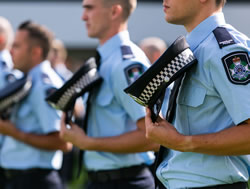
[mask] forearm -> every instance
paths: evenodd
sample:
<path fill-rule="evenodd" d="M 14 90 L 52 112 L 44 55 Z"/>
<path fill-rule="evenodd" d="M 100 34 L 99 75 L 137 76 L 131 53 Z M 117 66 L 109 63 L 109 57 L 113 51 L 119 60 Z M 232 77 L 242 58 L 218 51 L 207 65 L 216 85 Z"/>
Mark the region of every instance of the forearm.
<path fill-rule="evenodd" d="M 59 134 L 59 132 L 49 133 L 51 134 L 46 135 L 42 135 L 30 133 L 26 133 L 19 130 L 14 130 L 16 131 L 12 133 L 11 137 L 12 137 L 22 142 L 37 148 L 45 150 L 61 150 L 65 152 L 69 151 L 72 149 L 72 145 L 60 139 Z"/>
<path fill-rule="evenodd" d="M 132 153 L 148 151 L 150 150 L 157 151 L 159 147 L 159 145 L 152 142 L 145 138 L 145 132 L 140 130 L 130 132 L 117 136 L 102 138 L 92 138 L 88 137 L 87 144 L 82 142 L 79 146 L 80 148 L 88 150 L 101 151 L 116 153 Z"/>
<path fill-rule="evenodd" d="M 247 122 L 237 126 L 221 131 L 221 132 L 203 135 L 191 136 L 187 136 L 183 141 L 187 143 L 185 151 L 189 151 L 208 154 L 215 155 L 241 155 L 250 154 L 250 127 L 249 120 L 247 124 Z"/>
<path fill-rule="evenodd" d="M 173 150 L 185 152 L 193 152 L 214 155 L 243 155 L 250 154 L 250 118 L 241 124 L 215 133 L 194 135 L 188 135 L 186 136 L 178 132 L 173 125 L 162 119 L 160 119 L 155 123 L 153 123 L 150 117 L 150 111 L 151 110 L 147 109 L 147 113 L 145 121 L 146 127 L 146 137 L 151 140 Z"/>

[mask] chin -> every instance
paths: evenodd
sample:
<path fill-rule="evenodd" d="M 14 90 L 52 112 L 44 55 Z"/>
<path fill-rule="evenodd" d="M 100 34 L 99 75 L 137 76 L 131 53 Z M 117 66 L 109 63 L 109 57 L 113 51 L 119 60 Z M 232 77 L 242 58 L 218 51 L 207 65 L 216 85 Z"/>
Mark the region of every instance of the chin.
<path fill-rule="evenodd" d="M 92 33 L 88 33 L 88 37 L 92 38 L 96 38 L 96 35 Z"/>
<path fill-rule="evenodd" d="M 171 18 L 166 17 L 165 19 L 168 23 L 173 24 L 179 25 L 179 23 L 177 19 Z"/>

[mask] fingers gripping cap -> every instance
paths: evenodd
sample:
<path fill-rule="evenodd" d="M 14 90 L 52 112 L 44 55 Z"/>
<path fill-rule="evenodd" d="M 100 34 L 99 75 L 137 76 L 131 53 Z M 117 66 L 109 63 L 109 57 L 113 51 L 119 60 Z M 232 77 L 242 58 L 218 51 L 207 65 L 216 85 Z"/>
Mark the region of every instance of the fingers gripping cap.
<path fill-rule="evenodd" d="M 55 108 L 66 112 L 67 111 L 71 109 L 75 102 L 78 97 L 82 95 L 87 91 L 88 91 L 98 83 L 102 81 L 102 79 L 99 74 L 98 74 L 96 61 L 94 57 L 90 57 L 84 64 L 64 85 L 46 98 L 46 101 L 50 104 Z"/>
<path fill-rule="evenodd" d="M 184 37 L 182 36 L 177 39 L 174 42 L 161 56 L 156 62 L 133 83 L 128 87 L 124 91 L 134 99 L 138 103 L 144 106 L 148 107 L 152 107 L 163 93 L 168 86 L 180 76 L 187 71 L 190 66 L 197 62 L 197 61 L 189 47 Z"/>

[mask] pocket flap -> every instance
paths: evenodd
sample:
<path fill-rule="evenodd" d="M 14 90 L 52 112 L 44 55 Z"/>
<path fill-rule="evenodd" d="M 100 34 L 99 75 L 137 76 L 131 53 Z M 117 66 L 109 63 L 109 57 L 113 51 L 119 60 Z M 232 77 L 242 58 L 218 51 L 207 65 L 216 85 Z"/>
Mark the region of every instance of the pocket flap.
<path fill-rule="evenodd" d="M 108 85 L 103 84 L 101 87 L 97 96 L 97 104 L 101 106 L 106 106 L 110 104 L 111 104 L 112 100 L 114 96 L 113 92 L 112 91 Z"/>
<path fill-rule="evenodd" d="M 191 86 L 187 87 L 184 87 L 182 94 L 179 98 L 179 102 L 177 103 L 184 105 L 193 107 L 197 107 L 203 104 L 206 94 L 206 89 L 201 87 L 195 86 Z"/>

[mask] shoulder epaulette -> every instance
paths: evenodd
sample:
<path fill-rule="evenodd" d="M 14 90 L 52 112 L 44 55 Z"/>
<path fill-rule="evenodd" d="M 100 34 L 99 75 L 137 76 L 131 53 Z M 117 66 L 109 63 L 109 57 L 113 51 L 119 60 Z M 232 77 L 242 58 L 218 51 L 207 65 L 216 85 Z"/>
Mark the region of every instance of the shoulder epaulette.
<path fill-rule="evenodd" d="M 235 44 L 235 41 L 234 40 L 226 28 L 222 27 L 218 27 L 214 30 L 213 31 L 213 32 L 218 43 L 220 48 L 222 48 L 229 45 Z"/>
<path fill-rule="evenodd" d="M 121 49 L 122 55 L 123 60 L 131 59 L 134 58 L 134 55 L 132 51 L 130 46 L 123 45 L 122 47 L 121 45 Z"/>

